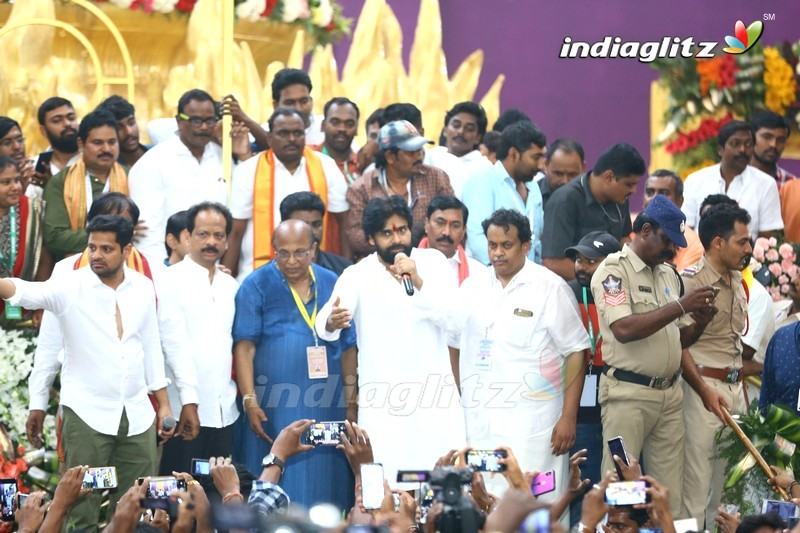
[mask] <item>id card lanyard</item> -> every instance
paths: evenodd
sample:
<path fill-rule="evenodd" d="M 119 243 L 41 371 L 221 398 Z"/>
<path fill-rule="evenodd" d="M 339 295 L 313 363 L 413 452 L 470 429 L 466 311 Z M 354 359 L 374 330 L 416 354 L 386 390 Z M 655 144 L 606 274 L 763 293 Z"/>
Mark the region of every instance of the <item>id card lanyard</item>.
<path fill-rule="evenodd" d="M 10 254 L 7 258 L 0 251 L 0 260 L 8 269 L 12 277 L 13 275 L 13 268 L 16 262 L 17 256 L 17 244 L 18 240 L 17 229 L 17 206 L 11 206 L 9 210 L 10 228 Z M 5 306 L 5 315 L 8 320 L 20 320 L 22 317 L 22 308 L 19 306 L 14 306 L 7 304 Z"/>
<path fill-rule="evenodd" d="M 318 291 L 315 276 L 312 268 L 309 265 L 309 273 L 314 284 L 314 307 L 311 315 L 309 316 L 305 305 L 296 290 L 289 284 L 289 287 L 299 312 L 310 329 L 314 338 L 315 346 L 319 346 L 317 336 L 314 325 L 316 320 L 318 309 Z"/>
<path fill-rule="evenodd" d="M 601 333 L 595 335 L 593 323 L 589 310 L 587 292 L 587 287 L 583 286 L 582 289 L 582 298 L 587 317 L 587 326 L 590 345 L 590 357 L 588 363 L 588 375 L 592 375 L 592 372 L 594 364 L 597 345 L 601 337 Z"/>
<path fill-rule="evenodd" d="M 346 161 L 343 166 L 342 169 L 344 175 L 348 184 L 351 184 L 356 178 L 350 173 L 349 168 L 349 161 Z M 324 145 L 322 148 L 322 153 L 327 156 L 331 157 L 326 147 Z"/>

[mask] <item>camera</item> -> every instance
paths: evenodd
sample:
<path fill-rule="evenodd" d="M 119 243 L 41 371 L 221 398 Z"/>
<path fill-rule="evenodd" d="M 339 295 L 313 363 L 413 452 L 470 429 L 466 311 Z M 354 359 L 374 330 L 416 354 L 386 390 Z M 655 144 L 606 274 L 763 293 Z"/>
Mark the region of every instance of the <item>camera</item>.
<path fill-rule="evenodd" d="M 434 494 L 434 501 L 443 503 L 443 512 L 436 520 L 436 529 L 442 533 L 476 533 L 483 528 L 485 521 L 485 515 L 475 508 L 469 497 L 464 494 L 463 487 L 471 485 L 473 473 L 472 469 L 468 468 L 442 467 L 432 470 L 429 482 Z"/>

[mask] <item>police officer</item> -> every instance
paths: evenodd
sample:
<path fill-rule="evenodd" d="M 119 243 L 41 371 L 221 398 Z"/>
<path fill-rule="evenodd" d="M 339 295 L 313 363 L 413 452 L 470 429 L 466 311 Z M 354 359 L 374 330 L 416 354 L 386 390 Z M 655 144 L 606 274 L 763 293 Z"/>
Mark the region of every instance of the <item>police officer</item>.
<path fill-rule="evenodd" d="M 629 456 L 638 457 L 642 453 L 649 473 L 669 488 L 672 509 L 680 509 L 683 468 L 684 425 L 683 416 L 683 389 L 675 385 L 680 374 L 681 350 L 698 337 L 715 312 L 713 304 L 714 292 L 711 286 L 697 287 L 683 295 L 679 274 L 664 262 L 674 258 L 677 246 L 687 246 L 684 235 L 685 217 L 678 207 L 661 195 L 657 195 L 637 218 L 633 226 L 635 238 L 619 252 L 608 256 L 593 276 L 591 286 L 598 311 L 601 333 L 604 340 L 603 355 L 605 364 L 599 390 L 604 441 L 622 435 Z M 614 466 L 607 446 L 603 455 L 602 470 L 607 471 Z M 693 317 L 691 324 L 680 330 L 678 320 L 689 312 Z"/>
<path fill-rule="evenodd" d="M 702 258 L 682 273 L 686 289 L 711 285 L 717 293 L 715 302 L 718 312 L 695 343 L 683 353 L 681 365 L 684 379 L 682 384 L 685 396 L 683 413 L 686 431 L 684 454 L 684 474 L 681 516 L 697 519 L 698 526 L 713 524 L 723 485 L 725 464 L 716 458 L 715 435 L 725 423 L 721 407 L 741 412 L 746 411 L 742 388 L 743 347 L 741 337 L 746 327 L 747 297 L 742 281 L 741 270 L 748 266 L 751 249 L 748 226 L 751 219 L 747 211 L 735 205 L 715 205 L 701 216 L 698 230 L 705 252 Z M 684 316 L 681 325 L 691 322 Z"/>

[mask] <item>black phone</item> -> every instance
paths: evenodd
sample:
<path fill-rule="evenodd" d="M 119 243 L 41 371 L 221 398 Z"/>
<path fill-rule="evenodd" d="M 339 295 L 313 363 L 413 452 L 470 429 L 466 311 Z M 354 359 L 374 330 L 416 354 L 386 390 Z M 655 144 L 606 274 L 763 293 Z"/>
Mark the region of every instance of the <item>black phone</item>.
<path fill-rule="evenodd" d="M 155 477 L 151 478 L 146 493 L 146 498 L 151 499 L 168 499 L 173 490 L 181 490 L 186 491 L 187 486 L 185 481 L 171 476 L 164 476 L 162 477 Z"/>
<path fill-rule="evenodd" d="M 201 459 L 193 458 L 192 461 L 191 472 L 192 476 L 199 477 L 206 476 L 210 476 L 210 463 L 209 459 Z"/>
<path fill-rule="evenodd" d="M 4 479 L 0 479 L 0 510 L 1 512 L 0 519 L 5 522 L 13 522 L 15 518 L 14 512 L 16 496 L 18 489 L 17 481 L 16 478 L 6 478 Z"/>
<path fill-rule="evenodd" d="M 47 176 L 51 175 L 51 170 L 50 165 L 53 155 L 53 151 L 48 151 L 39 154 L 35 168 L 35 172 Z"/>
<path fill-rule="evenodd" d="M 630 466 L 627 454 L 622 436 L 618 436 L 609 440 L 608 445 L 613 460 L 614 455 L 620 457 L 626 466 Z M 619 466 L 614 461 L 614 464 L 619 480 L 623 480 L 623 473 Z"/>

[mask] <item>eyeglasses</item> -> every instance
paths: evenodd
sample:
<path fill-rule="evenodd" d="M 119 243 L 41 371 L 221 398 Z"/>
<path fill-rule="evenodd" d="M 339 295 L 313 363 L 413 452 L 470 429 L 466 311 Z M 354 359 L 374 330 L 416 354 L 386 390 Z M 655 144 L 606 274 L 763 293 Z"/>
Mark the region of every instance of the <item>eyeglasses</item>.
<path fill-rule="evenodd" d="M 217 117 L 191 117 L 183 113 L 179 113 L 178 116 L 181 119 L 190 123 L 194 127 L 200 127 L 201 125 L 205 125 L 209 127 L 215 127 L 218 121 Z"/>
<path fill-rule="evenodd" d="M 1 140 L 0 145 L 4 148 L 10 148 L 16 145 L 24 145 L 26 140 L 23 136 L 19 136 L 14 138 Z"/>
<path fill-rule="evenodd" d="M 282 261 L 286 261 L 291 257 L 298 261 L 302 261 L 308 257 L 312 251 L 312 249 L 300 249 L 293 252 L 290 252 L 286 250 L 278 250 L 276 253 L 276 258 Z"/>
<path fill-rule="evenodd" d="M 291 137 L 296 138 L 302 138 L 306 135 L 304 130 L 278 130 L 273 133 L 279 138 L 287 140 Z"/>

